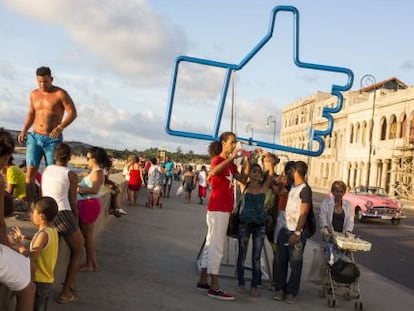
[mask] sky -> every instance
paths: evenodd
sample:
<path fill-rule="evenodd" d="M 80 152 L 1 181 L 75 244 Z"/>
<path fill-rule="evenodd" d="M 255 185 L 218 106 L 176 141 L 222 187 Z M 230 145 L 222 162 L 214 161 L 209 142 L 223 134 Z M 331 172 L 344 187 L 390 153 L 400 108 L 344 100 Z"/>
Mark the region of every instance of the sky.
<path fill-rule="evenodd" d="M 395 76 L 411 87 L 414 83 L 414 42 L 412 38 L 414 2 L 403 0 L 349 0 L 345 1 L 313 0 L 272 1 L 268 0 L 121 0 L 0 0 L 0 126 L 19 131 L 22 127 L 28 110 L 30 92 L 37 87 L 35 73 L 37 66 L 50 66 L 55 84 L 67 90 L 78 109 L 78 117 L 64 132 L 64 140 L 80 141 L 106 148 L 136 150 L 140 151 L 153 147 L 175 152 L 179 146 L 183 152 L 207 153 L 208 141 L 168 135 L 164 129 L 175 59 L 182 55 L 229 63 L 238 64 L 267 33 L 272 9 L 280 5 L 290 5 L 299 9 L 299 58 L 305 62 L 350 68 L 354 74 L 353 90 L 359 89 L 362 75 L 372 74 L 378 82 Z M 231 100 L 233 93 L 236 110 L 236 131 L 239 136 L 250 137 L 271 143 L 273 138 L 273 125 L 276 125 L 276 143 L 280 129 L 281 110 L 287 105 L 320 91 L 330 92 L 332 84 L 346 84 L 346 75 L 299 68 L 293 64 L 293 16 L 287 12 L 277 16 L 272 39 L 244 68 L 234 74 L 234 92 L 228 94 L 220 128 L 220 132 L 230 130 Z M 179 70 L 171 124 L 174 130 L 211 134 L 223 83 L 224 71 L 205 66 L 184 63 Z M 267 126 L 268 116 L 275 116 L 276 122 Z"/>

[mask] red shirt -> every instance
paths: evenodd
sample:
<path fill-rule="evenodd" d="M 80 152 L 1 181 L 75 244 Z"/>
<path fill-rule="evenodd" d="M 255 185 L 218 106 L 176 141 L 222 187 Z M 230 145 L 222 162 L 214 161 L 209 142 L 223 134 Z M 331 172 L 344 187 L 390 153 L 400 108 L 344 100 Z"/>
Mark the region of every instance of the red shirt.
<path fill-rule="evenodd" d="M 234 200 L 233 179 L 233 175 L 237 173 L 237 169 L 236 165 L 231 161 L 221 172 L 215 175 L 211 176 L 210 182 L 212 189 L 209 199 L 207 207 L 208 211 L 213 211 L 230 212 L 233 210 Z M 215 167 L 220 163 L 224 161 L 225 159 L 218 155 L 213 157 L 211 161 L 211 168 Z"/>
<path fill-rule="evenodd" d="M 152 163 L 151 161 L 147 161 L 145 164 L 144 169 L 147 173 L 148 172 L 150 167 L 151 167 Z"/>

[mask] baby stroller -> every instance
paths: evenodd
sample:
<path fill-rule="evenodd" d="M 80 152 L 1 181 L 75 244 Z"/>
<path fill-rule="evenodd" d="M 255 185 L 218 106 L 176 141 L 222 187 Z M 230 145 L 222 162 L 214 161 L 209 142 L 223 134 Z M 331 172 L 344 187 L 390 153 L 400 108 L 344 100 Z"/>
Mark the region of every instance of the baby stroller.
<path fill-rule="evenodd" d="M 326 263 L 325 276 L 322 288 L 320 289 L 319 296 L 323 298 L 327 297 L 328 306 L 334 308 L 336 305 L 337 297 L 340 297 L 348 301 L 355 300 L 354 305 L 355 309 L 362 310 L 363 308 L 362 298 L 358 281 L 360 274 L 357 264 L 355 262 L 353 253 L 359 251 L 369 251 L 371 248 L 371 243 L 368 242 L 355 237 L 355 235 L 346 235 L 339 233 L 334 233 L 332 237 L 332 242 L 325 245 L 325 253 Z"/>

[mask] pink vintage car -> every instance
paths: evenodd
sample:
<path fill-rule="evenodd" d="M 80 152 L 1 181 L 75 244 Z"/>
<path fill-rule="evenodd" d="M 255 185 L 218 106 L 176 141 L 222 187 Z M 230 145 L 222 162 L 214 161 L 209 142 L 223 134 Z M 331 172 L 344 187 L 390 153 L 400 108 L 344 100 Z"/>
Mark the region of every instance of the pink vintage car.
<path fill-rule="evenodd" d="M 344 199 L 349 201 L 354 209 L 356 220 L 360 222 L 363 222 L 365 218 L 376 218 L 390 220 L 392 224 L 399 224 L 401 219 L 406 217 L 404 214 L 402 203 L 397 200 L 389 198 L 387 193 L 383 188 L 359 186 L 354 188 L 349 192 L 345 194 Z"/>

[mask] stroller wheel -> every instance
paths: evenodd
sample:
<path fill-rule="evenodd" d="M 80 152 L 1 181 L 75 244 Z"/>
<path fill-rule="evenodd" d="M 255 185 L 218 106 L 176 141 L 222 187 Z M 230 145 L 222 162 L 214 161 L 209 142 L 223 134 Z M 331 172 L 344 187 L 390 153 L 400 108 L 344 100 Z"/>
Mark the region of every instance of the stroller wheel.
<path fill-rule="evenodd" d="M 330 299 L 329 297 L 328 302 L 328 306 L 332 308 L 335 308 L 336 303 L 335 299 Z"/>
<path fill-rule="evenodd" d="M 361 302 L 355 302 L 354 306 L 356 310 L 363 310 L 363 303 Z"/>

